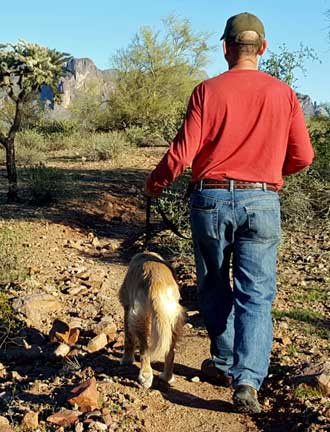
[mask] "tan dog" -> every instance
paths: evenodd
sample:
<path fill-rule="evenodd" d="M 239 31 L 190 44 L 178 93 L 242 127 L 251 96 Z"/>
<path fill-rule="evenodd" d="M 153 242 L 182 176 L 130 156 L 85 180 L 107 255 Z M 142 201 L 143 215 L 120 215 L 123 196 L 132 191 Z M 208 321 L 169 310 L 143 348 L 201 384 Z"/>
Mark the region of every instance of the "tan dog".
<path fill-rule="evenodd" d="M 153 380 L 153 373 L 150 362 L 155 360 L 165 359 L 163 373 L 159 374 L 161 379 L 169 383 L 173 381 L 173 367 L 176 343 L 179 335 L 181 334 L 184 320 L 184 311 L 179 303 L 180 297 L 179 289 L 175 279 L 174 271 L 171 267 L 160 255 L 150 252 L 136 254 L 131 261 L 125 278 L 119 293 L 119 299 L 124 308 L 125 330 L 125 350 L 120 364 L 130 364 L 134 361 L 135 341 L 139 343 L 141 367 L 139 375 L 139 382 L 146 388 L 150 388 Z"/>

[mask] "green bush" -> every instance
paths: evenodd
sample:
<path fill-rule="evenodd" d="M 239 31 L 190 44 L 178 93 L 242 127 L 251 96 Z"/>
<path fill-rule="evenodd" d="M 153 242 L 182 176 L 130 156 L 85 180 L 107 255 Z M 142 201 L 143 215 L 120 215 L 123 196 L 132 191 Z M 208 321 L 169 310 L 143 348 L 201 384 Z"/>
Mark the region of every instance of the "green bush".
<path fill-rule="evenodd" d="M 59 134 L 68 135 L 81 131 L 82 127 L 80 123 L 77 121 L 69 119 L 62 119 L 58 120 L 54 119 L 46 119 L 41 120 L 35 124 L 34 129 L 38 132 L 43 135 Z"/>
<path fill-rule="evenodd" d="M 125 133 L 129 142 L 136 146 L 140 147 L 149 146 L 162 146 L 167 144 L 167 142 L 160 133 L 156 132 L 152 132 L 149 128 L 132 126 L 132 127 L 125 129 Z"/>
<path fill-rule="evenodd" d="M 28 129 L 20 132 L 17 135 L 17 140 L 16 142 L 17 148 L 22 147 L 26 148 L 27 149 L 32 149 L 45 150 L 46 143 L 45 138 L 44 136 L 35 130 Z"/>
<path fill-rule="evenodd" d="M 29 168 L 25 172 L 25 177 L 27 181 L 28 187 L 31 194 L 31 203 L 35 205 L 46 205 L 54 201 L 57 197 L 59 193 L 63 188 L 64 175 L 62 171 L 58 169 L 49 167 L 41 166 L 38 166 Z"/>
<path fill-rule="evenodd" d="M 315 117 L 309 120 L 309 131 L 311 138 L 315 151 L 315 159 L 311 168 L 311 175 L 322 180 L 330 181 L 330 119 L 325 117 Z"/>
<path fill-rule="evenodd" d="M 35 130 L 28 130 L 22 131 L 17 134 L 16 151 L 16 160 L 17 164 L 25 166 L 31 166 L 43 164 L 45 162 L 47 153 L 47 143 L 45 137 L 39 133 Z"/>
<path fill-rule="evenodd" d="M 8 226 L 2 226 L 0 229 L 0 242 L 1 246 L 0 251 L 0 285 L 5 285 L 25 278 L 27 274 L 23 259 L 22 254 L 19 249 L 19 237 L 12 227 Z"/>
<path fill-rule="evenodd" d="M 77 149 L 82 156 L 86 157 L 87 160 L 94 161 L 108 161 L 106 160 L 118 161 L 123 155 L 127 156 L 127 150 L 130 145 L 127 140 L 125 135 L 121 132 L 114 131 L 107 133 L 96 133 L 85 136 L 84 140 L 80 141 L 80 145 Z"/>

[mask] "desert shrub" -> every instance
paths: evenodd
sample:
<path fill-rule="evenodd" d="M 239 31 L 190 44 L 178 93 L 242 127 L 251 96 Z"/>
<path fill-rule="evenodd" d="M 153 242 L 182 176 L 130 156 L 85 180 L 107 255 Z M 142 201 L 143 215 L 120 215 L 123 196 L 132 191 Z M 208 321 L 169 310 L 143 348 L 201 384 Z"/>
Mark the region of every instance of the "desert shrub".
<path fill-rule="evenodd" d="M 309 130 L 313 146 L 315 150 L 315 158 L 311 167 L 297 174 L 290 176 L 285 179 L 285 184 L 281 196 L 283 221 L 291 225 L 289 226 L 303 225 L 317 218 L 323 219 L 329 217 L 330 213 L 330 118 L 314 117 L 308 121 Z"/>
<path fill-rule="evenodd" d="M 46 159 L 47 149 L 47 143 L 44 136 L 34 130 L 25 130 L 17 133 L 16 154 L 16 160 L 19 165 L 28 166 L 39 165 L 44 163 Z"/>
<path fill-rule="evenodd" d="M 164 138 L 161 133 L 156 131 L 152 132 L 149 128 L 143 127 L 132 126 L 132 127 L 125 129 L 125 133 L 129 142 L 136 146 L 140 147 L 149 146 L 162 146 L 167 144 L 167 142 Z"/>
<path fill-rule="evenodd" d="M 86 135 L 77 148 L 80 153 L 80 155 L 85 156 L 87 160 L 94 161 L 108 161 L 106 160 L 118 161 L 122 155 L 127 156 L 127 151 L 129 144 L 124 133 L 115 131 L 107 133 L 97 133 Z"/>
<path fill-rule="evenodd" d="M 86 136 L 89 137 L 90 135 L 84 131 L 76 132 L 68 135 L 60 132 L 51 134 L 46 137 L 47 144 L 47 148 L 51 151 L 69 151 L 75 150 L 80 147 L 81 141 L 84 141 Z"/>
<path fill-rule="evenodd" d="M 60 134 L 66 135 L 70 135 L 81 130 L 82 128 L 81 124 L 77 121 L 70 119 L 50 119 L 44 118 L 38 122 L 34 125 L 34 129 L 38 132 L 43 135 Z"/>
<path fill-rule="evenodd" d="M 45 150 L 41 151 L 37 148 L 33 148 L 29 149 L 25 147 L 18 147 L 17 151 L 16 152 L 16 156 L 17 164 L 25 167 L 32 166 L 43 165 L 47 158 L 47 154 Z"/>
<path fill-rule="evenodd" d="M 0 285 L 5 285 L 19 280 L 24 279 L 27 273 L 25 268 L 24 261 L 21 251 L 19 249 L 19 236 L 13 228 L 9 226 L 2 226 L 0 229 L 0 242 L 1 246 L 0 251 Z"/>
<path fill-rule="evenodd" d="M 310 198 L 311 196 L 310 184 L 307 188 L 309 176 L 304 170 L 303 172 L 297 174 L 286 178 L 284 186 L 280 194 L 281 202 L 281 210 L 283 222 L 295 226 L 304 224 L 314 218 L 314 214 Z"/>
<path fill-rule="evenodd" d="M 20 132 L 17 135 L 17 147 L 24 147 L 27 149 L 32 149 L 45 150 L 45 144 L 46 146 L 45 138 L 44 136 L 35 130 L 28 129 Z"/>
<path fill-rule="evenodd" d="M 315 159 L 311 168 L 311 175 L 322 180 L 326 181 L 330 181 L 330 119 L 325 117 L 315 117 L 309 120 L 309 131 L 311 138 L 315 151 Z"/>
<path fill-rule="evenodd" d="M 157 202 L 153 201 L 153 209 L 155 213 L 159 215 L 159 219 L 161 220 L 161 214 L 159 208 L 175 226 L 182 235 L 188 238 L 191 237 L 189 210 L 189 201 L 186 195 L 188 185 L 190 177 L 190 172 L 188 171 L 176 179 L 162 194 L 157 200 Z M 181 238 L 174 233 L 170 231 L 168 236 L 162 236 L 158 243 L 158 247 L 164 256 L 176 256 L 187 259 L 189 261 L 193 259 L 193 254 L 192 241 Z M 169 228 L 164 224 L 163 224 L 164 228 Z"/>
<path fill-rule="evenodd" d="M 31 194 L 31 203 L 35 205 L 46 205 L 54 201 L 63 187 L 64 175 L 62 171 L 58 169 L 44 166 L 35 166 L 25 170 L 25 176 L 27 183 L 29 191 Z"/>

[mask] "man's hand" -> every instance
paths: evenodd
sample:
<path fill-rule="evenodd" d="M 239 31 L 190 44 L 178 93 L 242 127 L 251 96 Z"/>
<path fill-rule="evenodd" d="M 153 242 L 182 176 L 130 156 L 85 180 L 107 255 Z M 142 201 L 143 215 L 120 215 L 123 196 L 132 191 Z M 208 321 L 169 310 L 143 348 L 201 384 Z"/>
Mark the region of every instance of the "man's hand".
<path fill-rule="evenodd" d="M 154 184 L 152 180 L 152 173 L 150 173 L 147 178 L 146 180 L 145 187 L 145 192 L 146 196 L 155 198 L 161 195 L 162 191 L 162 189 L 158 187 L 154 186 Z"/>

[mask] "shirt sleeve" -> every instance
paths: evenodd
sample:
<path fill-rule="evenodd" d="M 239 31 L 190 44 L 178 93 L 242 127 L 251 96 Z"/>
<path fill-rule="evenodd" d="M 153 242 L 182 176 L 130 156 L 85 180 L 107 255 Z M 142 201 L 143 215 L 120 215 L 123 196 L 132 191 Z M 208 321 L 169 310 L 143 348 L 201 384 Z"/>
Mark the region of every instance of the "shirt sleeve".
<path fill-rule="evenodd" d="M 287 150 L 282 172 L 284 176 L 293 174 L 307 167 L 312 163 L 314 156 L 314 152 L 306 125 L 303 113 L 296 95 L 293 92 L 293 114 L 289 132 L 288 143 Z"/>
<path fill-rule="evenodd" d="M 182 126 L 178 133 L 172 142 L 169 149 L 157 166 L 152 172 L 148 181 L 148 190 L 158 192 L 166 187 L 190 165 L 199 149 L 201 140 L 203 101 L 203 84 L 199 84 L 194 90 L 191 96 L 184 121 Z"/>

